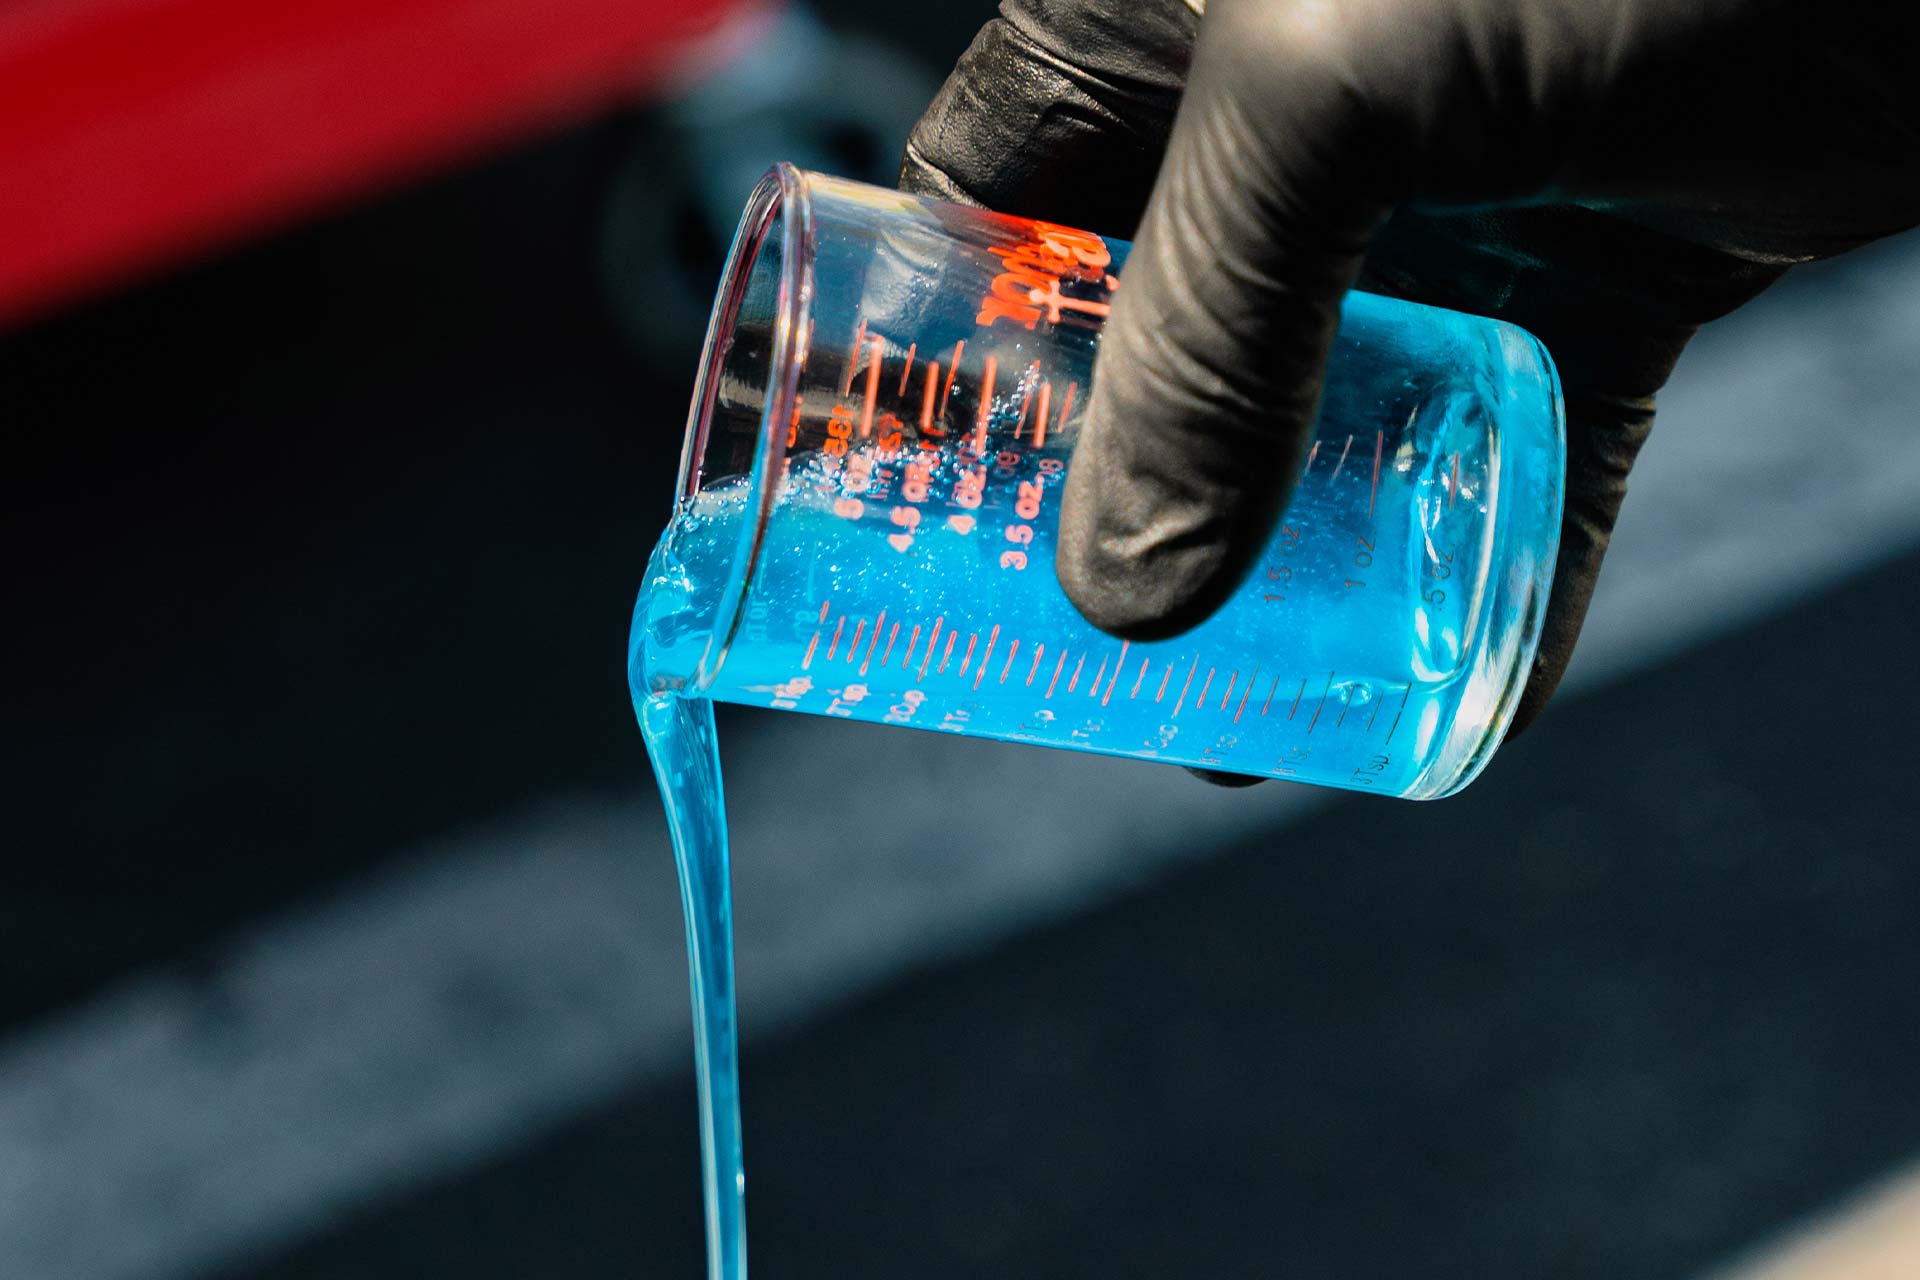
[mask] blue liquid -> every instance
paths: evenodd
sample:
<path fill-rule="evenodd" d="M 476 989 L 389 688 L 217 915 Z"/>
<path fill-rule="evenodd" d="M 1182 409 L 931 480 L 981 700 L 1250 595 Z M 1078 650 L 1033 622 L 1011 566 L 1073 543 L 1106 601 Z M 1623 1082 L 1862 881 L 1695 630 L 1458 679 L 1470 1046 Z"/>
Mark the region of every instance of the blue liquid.
<path fill-rule="evenodd" d="M 709 700 L 662 695 L 636 698 L 636 711 L 665 807 L 676 860 L 686 925 L 693 1012 L 709 1280 L 744 1280 L 746 1269 L 744 1195 L 728 842 L 712 704 Z"/>

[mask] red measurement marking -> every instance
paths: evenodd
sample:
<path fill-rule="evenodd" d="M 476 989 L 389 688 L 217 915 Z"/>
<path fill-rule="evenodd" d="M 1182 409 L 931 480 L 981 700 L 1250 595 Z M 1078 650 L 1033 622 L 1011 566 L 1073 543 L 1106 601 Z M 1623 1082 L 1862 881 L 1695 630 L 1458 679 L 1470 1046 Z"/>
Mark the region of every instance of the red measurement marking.
<path fill-rule="evenodd" d="M 1023 393 L 1020 416 L 1016 424 L 1014 439 L 1019 440 L 1025 428 L 1031 404 L 1031 390 Z"/>
<path fill-rule="evenodd" d="M 977 407 L 973 450 L 976 455 L 984 455 L 987 427 L 991 409 L 994 383 L 997 371 L 997 360 L 990 354 L 985 360 L 979 402 Z"/>
<path fill-rule="evenodd" d="M 982 656 L 977 672 L 973 688 L 978 689 L 982 679 L 987 671 L 1000 629 L 997 623 L 990 631 L 988 646 Z"/>
<path fill-rule="evenodd" d="M 1077 682 L 1083 672 L 1085 657 L 1086 655 L 1083 653 L 1076 665 L 1075 671 L 1070 679 L 1069 686 L 1069 693 L 1075 692 L 1077 686 Z"/>
<path fill-rule="evenodd" d="M 1123 641 L 1122 648 L 1114 664 L 1112 677 L 1109 681 L 1106 693 L 1102 696 L 1101 706 L 1108 704 L 1124 666 L 1130 642 Z"/>
<path fill-rule="evenodd" d="M 828 660 L 833 660 L 844 626 L 844 614 L 838 621 L 830 646 Z"/>
<path fill-rule="evenodd" d="M 844 398 L 850 392 L 851 384 L 863 346 L 866 324 L 863 316 L 859 322 L 850 350 L 848 362 L 839 394 Z"/>
<path fill-rule="evenodd" d="M 817 621 L 823 625 L 829 613 L 830 601 L 823 601 L 819 612 Z"/>
<path fill-rule="evenodd" d="M 1208 690 L 1217 668 L 1210 667 L 1201 691 L 1195 702 L 1197 711 L 1203 709 Z"/>
<path fill-rule="evenodd" d="M 868 622 L 863 617 L 858 623 L 855 634 L 850 643 L 849 663 L 853 662 L 857 654 L 860 642 Z"/>
<path fill-rule="evenodd" d="M 1403 701 L 1390 728 L 1386 743 L 1390 745 L 1394 734 L 1407 706 L 1411 690 L 1411 683 L 1409 682 L 1403 695 Z"/>
<path fill-rule="evenodd" d="M 947 668 L 957 637 L 957 630 L 948 632 L 949 638 L 944 650 L 939 666 L 936 670 L 936 674 L 943 674 Z"/>
<path fill-rule="evenodd" d="M 1293 720 L 1300 704 L 1306 685 L 1306 679 L 1303 678 L 1299 689 L 1296 694 L 1288 713 L 1288 721 Z"/>
<path fill-rule="evenodd" d="M 1021 645 L 1021 639 L 1015 638 L 1012 642 L 1005 666 L 999 678 L 999 683 L 1004 683 L 1007 678 Z"/>
<path fill-rule="evenodd" d="M 934 407 L 934 389 L 939 377 L 940 366 L 938 361 L 930 361 L 927 366 L 920 418 L 920 428 L 923 433 L 930 431 Z"/>
<path fill-rule="evenodd" d="M 1377 496 L 1384 441 L 1384 430 L 1377 430 L 1373 462 L 1372 477 L 1368 512 L 1370 517 L 1373 513 Z"/>
<path fill-rule="evenodd" d="M 820 636 L 820 632 L 815 630 L 803 660 L 803 670 L 808 669 L 815 654 Z"/>
<path fill-rule="evenodd" d="M 1169 662 L 1163 672 L 1162 679 L 1155 697 L 1156 704 L 1161 701 L 1167 688 L 1173 663 Z"/>
<path fill-rule="evenodd" d="M 1328 481 L 1337 480 L 1350 450 L 1353 436 L 1349 434 L 1346 439 L 1334 472 Z"/>
<path fill-rule="evenodd" d="M 1038 406 L 1033 444 L 1036 449 L 1043 445 L 1045 440 L 1051 395 L 1051 381 L 1042 382 L 1039 395 Z"/>
<path fill-rule="evenodd" d="M 1102 661 L 1096 672 L 1090 684 L 1089 698 L 1099 695 L 1101 682 L 1105 675 L 1109 659 L 1103 657 Z"/>
<path fill-rule="evenodd" d="M 915 354 L 918 344 L 910 342 L 905 358 L 905 362 L 896 394 L 898 396 L 903 396 L 906 391 Z"/>
<path fill-rule="evenodd" d="M 889 632 L 887 645 L 881 656 L 881 666 L 883 670 L 889 659 L 901 625 L 895 622 Z M 864 665 L 861 672 L 865 673 Z"/>
<path fill-rule="evenodd" d="M 1240 702 L 1236 708 L 1234 723 L 1238 723 L 1243 713 L 1251 691 L 1257 679 L 1258 669 L 1257 666 L 1250 676 L 1248 684 L 1243 691 Z"/>
<path fill-rule="evenodd" d="M 1057 663 L 1045 695 L 1046 699 L 1052 697 L 1064 664 L 1066 653 L 1062 652 Z"/>
<path fill-rule="evenodd" d="M 1074 311 L 1097 317 L 1106 317 L 1110 311 L 1110 304 L 1091 300 L 1068 297 L 1062 293 L 1060 278 L 1051 277 L 1045 286 L 1029 289 L 1028 300 L 1043 307 L 1050 323 L 1059 324 L 1063 311 Z M 1110 282 L 1115 277 L 1109 276 Z"/>
<path fill-rule="evenodd" d="M 1350 708 L 1352 699 L 1358 686 L 1348 687 L 1344 698 L 1340 715 L 1336 721 L 1336 728 L 1343 726 L 1345 716 Z"/>
<path fill-rule="evenodd" d="M 1324 706 L 1325 701 L 1329 695 L 1334 673 L 1330 671 L 1326 686 L 1316 708 L 1307 732 L 1310 734 L 1313 730 Z"/>
<path fill-rule="evenodd" d="M 1276 692 L 1280 677 L 1276 675 L 1270 688 L 1269 693 L 1261 709 L 1260 713 L 1263 717 L 1268 714 L 1272 700 Z"/>
<path fill-rule="evenodd" d="M 902 669 L 903 671 L 911 665 L 911 657 L 917 645 L 921 630 L 920 625 L 916 624 L 911 629 L 909 648 L 903 656 Z"/>
<path fill-rule="evenodd" d="M 1237 668 L 1230 673 L 1230 680 L 1218 710 L 1224 711 L 1227 704 L 1231 699 L 1232 692 L 1237 683 Z"/>
<path fill-rule="evenodd" d="M 1460 487 L 1459 474 L 1459 456 L 1457 452 L 1452 455 L 1451 468 L 1451 482 L 1448 495 L 1448 508 L 1452 508 Z"/>
<path fill-rule="evenodd" d="M 1130 689 L 1129 698 L 1133 699 L 1137 698 L 1143 680 L 1150 663 L 1150 658 L 1143 658 L 1141 666 L 1134 682 Z"/>
<path fill-rule="evenodd" d="M 977 631 L 969 634 L 969 642 L 957 675 L 964 676 L 970 665 L 972 655 L 977 644 Z"/>
<path fill-rule="evenodd" d="M 1197 669 L 1197 654 L 1190 668 L 1173 712 L 1173 715 L 1176 719 L 1183 705 L 1187 693 L 1190 689 L 1192 680 Z"/>
<path fill-rule="evenodd" d="M 1044 642 L 1037 644 L 1034 654 L 1033 663 L 1025 683 L 1026 687 L 1031 687 L 1036 676 L 1039 665 L 1045 650 Z"/>
<path fill-rule="evenodd" d="M 937 413 L 944 419 L 946 411 L 947 400 L 952 388 L 965 344 L 963 339 L 957 342 L 950 358 L 947 375 L 939 399 Z"/>
<path fill-rule="evenodd" d="M 1303 472 L 1310 470 L 1317 456 L 1320 446 L 1320 442 L 1316 439 L 1310 449 L 1309 455 L 1303 468 Z"/>
<path fill-rule="evenodd" d="M 868 368 L 860 432 L 863 439 L 871 435 L 872 421 L 877 401 L 879 378 L 884 355 L 884 339 L 876 336 L 873 340 L 873 351 Z"/>
<path fill-rule="evenodd" d="M 879 641 L 882 627 L 885 621 L 886 613 L 883 609 L 875 620 L 873 632 L 866 655 L 859 670 L 859 674 L 863 676 L 867 674 L 874 653 Z M 894 625 L 896 632 L 898 624 Z M 884 666 L 884 658 L 882 664 Z"/>
<path fill-rule="evenodd" d="M 929 646 L 924 656 L 916 678 L 923 679 L 933 655 L 934 648 L 937 643 L 939 633 L 944 621 L 943 617 L 937 618 L 929 637 Z"/>
<path fill-rule="evenodd" d="M 1074 396 L 1077 386 L 1076 382 L 1070 381 L 1064 396 L 1057 421 L 1058 426 L 1064 430 L 1071 409 Z"/>

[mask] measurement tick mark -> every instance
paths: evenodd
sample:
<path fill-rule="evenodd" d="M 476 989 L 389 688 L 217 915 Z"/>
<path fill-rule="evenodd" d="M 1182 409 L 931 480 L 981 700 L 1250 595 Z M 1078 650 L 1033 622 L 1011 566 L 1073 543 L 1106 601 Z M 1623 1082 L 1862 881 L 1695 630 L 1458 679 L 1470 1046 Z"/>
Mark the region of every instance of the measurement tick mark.
<path fill-rule="evenodd" d="M 860 618 L 855 633 L 850 643 L 850 652 L 847 660 L 850 664 L 855 660 L 867 623 L 866 619 Z"/>
<path fill-rule="evenodd" d="M 1050 380 L 1042 383 L 1040 390 L 1033 446 L 1038 449 L 1045 441 L 1052 387 Z"/>
<path fill-rule="evenodd" d="M 905 358 L 905 362 L 896 395 L 903 396 L 906 391 L 917 347 L 917 343 L 910 342 Z"/>
<path fill-rule="evenodd" d="M 1101 683 L 1105 675 L 1109 659 L 1104 656 L 1090 685 L 1089 698 L 1099 696 Z"/>
<path fill-rule="evenodd" d="M 840 394 L 843 399 L 850 393 L 852 380 L 862 351 L 866 326 L 866 321 L 863 315 L 859 321 L 853 341 L 849 349 L 849 360 L 843 377 Z"/>
<path fill-rule="evenodd" d="M 1196 711 L 1203 709 L 1209 689 L 1217 668 L 1210 667 L 1199 695 L 1195 701 Z"/>
<path fill-rule="evenodd" d="M 1083 671 L 1086 654 L 1083 653 L 1078 661 L 1074 672 L 1069 682 L 1069 693 L 1075 692 L 1077 686 L 1077 682 Z"/>
<path fill-rule="evenodd" d="M 933 655 L 934 648 L 944 621 L 943 616 L 937 618 L 929 636 L 929 646 L 923 657 L 916 679 L 923 680 Z"/>
<path fill-rule="evenodd" d="M 860 432 L 863 439 L 871 435 L 873 416 L 877 402 L 879 378 L 884 354 L 884 339 L 877 336 L 873 340 L 873 353 L 869 361 Z"/>
<path fill-rule="evenodd" d="M 1114 664 L 1112 677 L 1109 681 L 1106 691 L 1101 700 L 1101 705 L 1106 706 L 1111 698 L 1116 684 L 1121 675 L 1130 646 L 1130 642 L 1123 641 L 1122 648 Z"/>
<path fill-rule="evenodd" d="M 949 637 L 941 658 L 940 664 L 936 670 L 936 674 L 943 674 L 947 668 L 957 637 L 957 629 L 948 633 Z"/>
<path fill-rule="evenodd" d="M 1068 419 L 1078 382 L 1070 381 L 1064 395 L 1057 421 L 1059 427 L 1064 428 Z"/>
<path fill-rule="evenodd" d="M 1269 709 L 1280 679 L 1279 675 L 1276 674 L 1260 713 L 1263 717 L 1268 714 Z"/>
<path fill-rule="evenodd" d="M 1052 697 L 1064 664 L 1066 653 L 1062 652 L 1058 660 L 1049 685 L 1044 696 L 1049 699 Z"/>
<path fill-rule="evenodd" d="M 1316 438 L 1310 449 L 1308 457 L 1303 467 L 1303 473 L 1310 470 L 1313 465 L 1319 451 L 1320 443 Z"/>
<path fill-rule="evenodd" d="M 1348 687 L 1343 701 L 1341 712 L 1336 721 L 1336 729 L 1343 725 L 1345 716 L 1350 708 L 1353 697 L 1358 688 L 1358 684 Z"/>
<path fill-rule="evenodd" d="M 1305 678 L 1303 678 L 1291 706 L 1287 717 L 1289 721 L 1293 720 L 1300 704 L 1307 683 Z"/>
<path fill-rule="evenodd" d="M 1353 437 L 1349 434 L 1346 439 L 1334 472 L 1329 479 L 1329 483 L 1337 479 L 1343 468 L 1350 449 Z"/>
<path fill-rule="evenodd" d="M 889 633 L 887 645 L 882 654 L 881 667 L 884 669 L 890 656 L 901 625 L 895 621 Z M 863 675 L 865 669 L 863 666 Z"/>
<path fill-rule="evenodd" d="M 844 626 L 844 614 L 838 621 L 831 641 L 828 657 L 829 661 L 833 660 Z"/>
<path fill-rule="evenodd" d="M 1167 687 L 1173 664 L 1170 660 L 1164 670 L 1155 698 L 1156 703 L 1161 702 Z"/>
<path fill-rule="evenodd" d="M 1218 709 L 1224 711 L 1231 698 L 1234 689 L 1237 683 L 1237 668 L 1230 673 L 1230 680 Z"/>
<path fill-rule="evenodd" d="M 1130 700 L 1137 698 L 1140 688 L 1150 664 L 1150 658 L 1143 658 L 1141 666 L 1131 687 L 1129 695 Z"/>
<path fill-rule="evenodd" d="M 1391 726 L 1385 744 L 1390 745 L 1395 731 L 1406 708 L 1411 693 L 1411 683 L 1409 682 L 1406 687 L 1402 703 Z"/>
<path fill-rule="evenodd" d="M 937 414 L 943 418 L 945 417 L 947 401 L 955 379 L 964 347 L 964 340 L 958 340 L 950 358 L 947 375 L 939 398 Z"/>
<path fill-rule="evenodd" d="M 823 601 L 821 605 L 817 621 L 823 625 L 829 613 L 830 601 Z"/>
<path fill-rule="evenodd" d="M 1044 641 L 1037 644 L 1034 654 L 1032 666 L 1025 682 L 1026 687 L 1031 687 L 1036 676 L 1038 668 L 1045 650 Z"/>
<path fill-rule="evenodd" d="M 990 355 L 985 359 L 975 425 L 974 448 L 975 455 L 984 455 L 987 428 L 992 405 L 994 386 L 997 370 L 997 362 L 995 356 Z"/>
<path fill-rule="evenodd" d="M 859 674 L 864 676 L 868 671 L 874 652 L 878 645 L 882 627 L 885 622 L 886 614 L 884 608 L 875 620 L 872 637 L 869 643 L 866 655 L 859 669 Z M 858 643 L 857 636 L 855 642 L 856 648 Z"/>
<path fill-rule="evenodd" d="M 1190 689 L 1192 680 L 1197 669 L 1198 659 L 1196 655 L 1191 665 L 1174 710 L 1173 717 L 1177 718 L 1183 705 L 1187 693 Z"/>
<path fill-rule="evenodd" d="M 1376 436 L 1368 513 L 1370 517 L 1374 512 L 1381 466 L 1384 438 L 1384 430 L 1376 430 Z"/>
<path fill-rule="evenodd" d="M 809 669 L 817 648 L 820 632 L 816 630 L 813 635 L 803 660 L 803 670 Z"/>
<path fill-rule="evenodd" d="M 964 676 L 970 665 L 973 652 L 977 644 L 977 632 L 970 632 L 969 642 L 957 675 Z"/>
<path fill-rule="evenodd" d="M 1244 711 L 1247 702 L 1258 676 L 1258 666 L 1249 677 L 1248 683 L 1243 692 L 1240 702 L 1236 708 L 1234 719 L 1234 723 L 1238 723 Z"/>
<path fill-rule="evenodd" d="M 1004 683 L 1018 654 L 1022 641 L 1016 637 L 1012 642 L 1003 670 L 999 678 L 999 683 Z"/>
<path fill-rule="evenodd" d="M 1310 735 L 1316 725 L 1326 700 L 1329 695 L 1334 673 L 1330 670 L 1325 690 L 1316 706 L 1314 714 L 1307 731 Z"/>
<path fill-rule="evenodd" d="M 1452 455 L 1451 464 L 1451 482 L 1448 495 L 1448 508 L 1452 508 L 1460 487 L 1459 474 L 1459 456 L 1457 452 Z"/>
<path fill-rule="evenodd" d="M 920 419 L 921 432 L 929 432 L 931 427 L 935 387 L 939 379 L 940 366 L 938 361 L 929 361 L 927 365 Z"/>
<path fill-rule="evenodd" d="M 977 690 L 988 668 L 1001 627 L 997 624 L 992 627 L 989 637 L 989 642 L 976 671 L 976 676 L 973 687 Z"/>

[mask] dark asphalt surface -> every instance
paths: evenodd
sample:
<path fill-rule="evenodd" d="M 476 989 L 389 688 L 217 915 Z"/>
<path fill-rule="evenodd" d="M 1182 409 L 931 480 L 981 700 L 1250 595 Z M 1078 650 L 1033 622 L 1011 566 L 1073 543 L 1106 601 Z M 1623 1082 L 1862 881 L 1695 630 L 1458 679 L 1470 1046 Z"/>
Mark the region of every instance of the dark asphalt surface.
<path fill-rule="evenodd" d="M 751 1045 L 744 1062 L 752 1267 L 760 1276 L 1432 1276 L 1646 1280 L 1691 1274 L 1920 1151 L 1920 936 L 1911 923 L 1920 892 L 1906 728 L 1920 698 L 1911 634 L 1920 558 L 1910 558 L 1551 715 L 1462 797 L 1430 806 L 1358 798 L 997 951 L 916 975 L 782 1039 Z M 681 1086 L 629 1096 L 528 1151 L 369 1213 L 278 1260 L 229 1272 L 262 1279 L 692 1275 L 701 1269 L 691 1075 Z"/>

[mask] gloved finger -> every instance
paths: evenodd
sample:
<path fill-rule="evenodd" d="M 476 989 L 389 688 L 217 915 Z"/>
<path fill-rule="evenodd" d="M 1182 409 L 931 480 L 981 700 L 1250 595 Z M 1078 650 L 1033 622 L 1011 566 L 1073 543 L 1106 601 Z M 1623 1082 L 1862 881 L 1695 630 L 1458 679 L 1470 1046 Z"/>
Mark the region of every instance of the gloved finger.
<path fill-rule="evenodd" d="M 1377 158 L 1390 170 L 1405 140 L 1389 145 L 1365 95 L 1352 92 L 1347 67 L 1258 6 L 1214 4 L 1197 42 L 1187 90 L 1102 342 L 1085 421 L 1064 491 L 1057 570 L 1068 597 L 1091 622 L 1120 637 L 1148 641 L 1178 634 L 1208 617 L 1238 584 L 1290 496 L 1344 294 L 1374 229 L 1391 204 Z"/>
<path fill-rule="evenodd" d="M 1365 289 L 1514 322 L 1541 338 L 1557 363 L 1565 397 L 1568 442 L 1565 509 L 1555 576 L 1534 665 L 1509 734 L 1518 733 L 1536 717 L 1553 695 L 1571 659 L 1626 491 L 1629 472 L 1652 428 L 1656 396 L 1697 327 L 1744 304 L 1784 273 L 1784 265 L 1754 261 L 1587 208 L 1554 204 L 1445 215 L 1404 208 L 1377 234 L 1358 283 Z"/>
<path fill-rule="evenodd" d="M 1199 18 L 1185 0 L 1130 0 L 1123 5 L 1090 0 L 1003 0 L 1000 16 L 983 28 L 912 131 L 905 150 L 899 185 L 908 191 L 1122 235 L 1130 234 L 1144 206 L 1182 90 Z"/>

